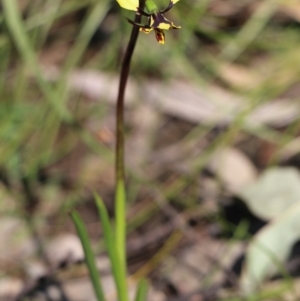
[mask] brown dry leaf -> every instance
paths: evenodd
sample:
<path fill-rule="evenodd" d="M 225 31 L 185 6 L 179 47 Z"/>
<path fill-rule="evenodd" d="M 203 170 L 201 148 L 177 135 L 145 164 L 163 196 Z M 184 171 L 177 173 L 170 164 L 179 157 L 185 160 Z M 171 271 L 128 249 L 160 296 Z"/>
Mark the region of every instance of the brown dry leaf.
<path fill-rule="evenodd" d="M 298 22 L 300 22 L 300 5 L 299 1 L 292 0 L 294 1 L 286 1 L 286 3 L 283 3 L 283 4 L 280 9 L 286 14 L 293 19 Z"/>
<path fill-rule="evenodd" d="M 87 277 L 83 277 L 85 278 L 78 279 L 74 279 L 67 281 L 63 283 L 63 288 L 65 292 L 69 299 L 69 300 L 76 301 L 83 301 L 87 300 L 92 301 L 97 301 L 90 279 Z M 111 276 L 110 279 L 109 284 L 107 283 L 106 278 L 107 277 L 102 277 L 102 282 L 105 286 L 110 286 L 111 288 Z"/>
<path fill-rule="evenodd" d="M 32 260 L 30 260 L 26 261 L 25 268 L 26 277 L 26 281 L 33 281 L 31 282 L 37 281 L 43 277 L 47 276 L 48 272 L 49 272 L 47 267 L 45 263 L 42 260 L 36 259 Z"/>
<path fill-rule="evenodd" d="M 235 148 L 229 148 L 218 151 L 215 155 L 210 163 L 210 167 L 211 169 L 231 192 L 236 193 L 240 192 L 241 190 L 255 181 L 257 177 L 257 171 L 255 167 L 248 157 L 239 150 Z"/>
<path fill-rule="evenodd" d="M 63 283 L 63 288 L 70 300 L 75 301 L 87 301 L 85 300 L 93 301 L 97 300 L 94 294 L 94 291 L 92 287 L 90 279 L 88 277 L 84 277 L 84 278 L 68 280 Z M 107 301 L 117 301 L 114 282 L 112 276 L 106 273 L 101 276 L 101 280 L 106 296 Z M 148 300 L 165 301 L 166 299 L 165 295 L 151 287 L 150 288 L 148 294 Z M 129 285 L 129 290 L 130 300 L 133 300 L 135 295 L 136 289 L 136 284 Z"/>
<path fill-rule="evenodd" d="M 249 100 L 233 94 L 225 89 L 213 85 L 205 87 L 200 87 L 196 85 L 178 80 L 171 81 L 167 84 L 160 81 L 148 80 L 144 83 L 138 83 L 131 79 L 126 91 L 126 106 L 132 106 L 133 101 L 146 102 L 152 106 L 156 110 L 196 124 L 201 123 L 211 125 L 226 125 L 231 123 L 239 114 L 244 112 L 249 106 Z M 93 71 L 74 71 L 69 78 L 69 88 L 74 91 L 81 93 L 92 99 L 104 101 L 115 104 L 118 81 L 117 77 Z M 285 126 L 298 119 L 300 112 L 300 106 L 298 100 L 288 99 L 281 99 L 259 106 L 245 117 L 245 124 L 250 126 L 257 125 Z M 54 68 L 49 68 L 44 70 L 45 75 L 48 80 L 54 81 L 59 79 L 59 71 Z M 138 96 L 143 94 L 143 98 Z"/>
<path fill-rule="evenodd" d="M 300 113 L 299 109 L 300 109 L 299 103 L 297 101 L 287 100 L 282 99 L 280 100 L 274 100 L 271 102 L 261 105 L 246 118 L 247 125 L 251 127 L 255 126 L 264 125 L 264 124 L 283 127 L 289 124 L 294 120 L 298 120 L 299 115 Z"/>
<path fill-rule="evenodd" d="M 15 298 L 18 294 L 20 294 L 23 288 L 23 283 L 20 279 L 16 278 L 12 278 L 8 277 L 6 278 L 4 277 L 0 279 L 0 300 L 11 300 L 11 298 Z"/>
<path fill-rule="evenodd" d="M 215 240 L 208 238 L 202 239 L 196 244 L 183 250 L 176 259 L 176 262 L 170 262 L 164 266 L 164 272 L 169 280 L 178 290 L 180 294 L 187 294 L 200 289 L 201 287 L 201 283 L 209 279 L 213 284 L 223 282 L 224 277 L 229 278 L 228 271 L 234 261 L 241 253 L 243 248 L 241 243 L 232 244 L 230 247 L 226 246 L 222 241 Z M 224 273 L 225 268 L 227 272 Z"/>
<path fill-rule="evenodd" d="M 74 262 L 78 261 L 83 260 L 84 256 L 83 248 L 79 239 L 76 235 L 69 233 L 62 233 L 55 237 L 47 243 L 46 250 L 47 255 L 49 260 L 51 264 L 55 268 L 59 266 L 64 262 Z"/>
<path fill-rule="evenodd" d="M 236 64 L 220 64 L 218 71 L 219 71 L 219 75 L 223 80 L 232 85 L 238 88 L 240 88 L 247 89 L 252 88 L 259 84 L 261 81 L 260 75 L 258 74 L 248 67 L 247 68 Z"/>
<path fill-rule="evenodd" d="M 229 17 L 238 13 L 240 9 L 242 6 L 242 4 L 235 1 L 231 1 L 214 0 L 216 1 L 211 1 L 210 6 L 210 11 L 213 15 L 223 17 Z"/>

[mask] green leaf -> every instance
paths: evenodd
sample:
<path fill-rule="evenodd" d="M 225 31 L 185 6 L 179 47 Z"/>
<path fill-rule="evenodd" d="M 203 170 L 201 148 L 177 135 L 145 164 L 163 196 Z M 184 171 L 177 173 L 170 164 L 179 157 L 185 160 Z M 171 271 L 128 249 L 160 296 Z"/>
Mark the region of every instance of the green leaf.
<path fill-rule="evenodd" d="M 300 202 L 292 206 L 279 217 L 275 219 L 261 230 L 254 238 L 250 244 L 246 253 L 246 261 L 242 276 L 241 283 L 242 289 L 247 295 L 253 293 L 259 286 L 266 277 L 270 276 L 279 271 L 285 276 L 287 275 L 283 266 L 284 262 L 290 253 L 291 249 L 294 244 L 300 237 Z"/>
<path fill-rule="evenodd" d="M 148 288 L 148 284 L 146 280 L 145 279 L 141 279 L 138 284 L 137 291 L 135 299 L 135 301 L 146 301 L 147 297 Z"/>
<path fill-rule="evenodd" d="M 96 194 L 95 195 L 96 203 L 101 220 L 103 229 L 105 243 L 110 260 L 115 281 L 118 293 L 119 299 L 121 301 L 128 301 L 127 285 L 126 274 L 126 270 L 124 270 L 122 263 L 121 265 L 122 260 L 119 256 L 116 246 L 115 242 L 116 242 L 114 233 L 112 229 L 107 211 L 102 199 Z M 125 254 L 125 249 L 124 252 Z"/>
<path fill-rule="evenodd" d="M 98 301 L 103 301 L 107 300 L 105 298 L 103 289 L 100 280 L 100 276 L 96 266 L 96 262 L 89 239 L 87 231 L 85 226 L 81 218 L 77 212 L 72 212 L 71 215 L 73 221 L 75 225 L 77 232 L 79 236 L 84 250 L 86 261 L 88 268 L 90 276 L 96 296 Z"/>

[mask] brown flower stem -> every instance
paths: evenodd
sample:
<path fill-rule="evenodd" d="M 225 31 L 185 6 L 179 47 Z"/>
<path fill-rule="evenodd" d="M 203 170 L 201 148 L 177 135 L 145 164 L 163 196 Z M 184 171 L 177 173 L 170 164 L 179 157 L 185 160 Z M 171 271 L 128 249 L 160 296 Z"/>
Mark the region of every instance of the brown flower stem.
<path fill-rule="evenodd" d="M 139 33 L 139 29 L 137 26 L 133 26 L 130 39 L 123 59 L 120 77 L 118 96 L 117 100 L 116 119 L 116 130 L 117 128 L 116 135 L 116 177 L 117 181 L 124 180 L 125 176 L 124 157 L 124 99 L 127 82 L 130 70 L 130 66 L 132 57 L 135 47 Z M 141 22 L 141 15 L 136 14 L 135 18 L 135 22 Z"/>
<path fill-rule="evenodd" d="M 116 192 L 115 203 L 116 225 L 116 243 L 119 256 L 124 273 L 126 272 L 126 204 L 125 181 L 124 149 L 124 99 L 126 87 L 130 70 L 131 61 L 139 33 L 139 29 L 137 26 L 133 26 L 130 39 L 124 56 L 121 69 L 116 111 L 116 163 L 115 167 L 116 177 Z M 136 12 L 135 21 L 137 22 L 141 22 L 141 15 Z M 144 8 L 145 0 L 139 0 L 140 7 Z"/>

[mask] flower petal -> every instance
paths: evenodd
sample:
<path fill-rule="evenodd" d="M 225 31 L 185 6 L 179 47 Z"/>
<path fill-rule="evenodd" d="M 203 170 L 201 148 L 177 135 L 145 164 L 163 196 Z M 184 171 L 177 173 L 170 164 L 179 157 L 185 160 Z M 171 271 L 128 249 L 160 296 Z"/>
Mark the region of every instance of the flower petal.
<path fill-rule="evenodd" d="M 177 26 L 172 22 L 166 18 L 164 16 L 162 13 L 158 13 L 154 15 L 150 18 L 152 19 L 153 17 L 154 21 L 155 22 L 151 22 L 150 25 L 151 27 L 158 28 L 162 30 L 169 30 L 170 28 L 177 29 L 182 28 L 179 26 Z"/>
<path fill-rule="evenodd" d="M 167 23 L 162 23 L 164 22 L 160 23 L 155 27 L 162 30 L 169 30 L 171 28 L 171 24 Z"/>
<path fill-rule="evenodd" d="M 141 27 L 140 30 L 141 31 L 145 33 L 146 34 L 150 33 L 153 29 L 154 28 L 149 28 Z"/>
<path fill-rule="evenodd" d="M 165 40 L 165 35 L 163 30 L 156 28 L 154 29 L 155 31 L 157 41 L 161 44 L 164 44 Z"/>
<path fill-rule="evenodd" d="M 165 9 L 160 11 L 162 13 L 164 13 L 170 10 L 174 5 L 176 3 L 181 0 L 170 0 L 169 4 L 168 5 Z"/>
<path fill-rule="evenodd" d="M 125 9 L 130 10 L 136 11 L 139 6 L 139 0 L 117 0 L 117 1 L 121 7 Z"/>

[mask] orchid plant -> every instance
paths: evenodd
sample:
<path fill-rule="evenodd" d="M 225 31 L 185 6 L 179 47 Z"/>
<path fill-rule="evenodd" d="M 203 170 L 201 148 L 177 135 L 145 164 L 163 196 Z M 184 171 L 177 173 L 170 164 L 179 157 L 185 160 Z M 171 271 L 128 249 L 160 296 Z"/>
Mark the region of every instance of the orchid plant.
<path fill-rule="evenodd" d="M 145 5 L 146 11 L 142 9 L 139 5 L 139 0 L 117 0 L 120 6 L 125 9 L 130 10 L 136 11 L 136 13 L 148 18 L 148 24 L 141 24 L 136 22 L 129 19 L 128 20 L 130 23 L 140 28 L 140 30 L 147 34 L 154 29 L 157 41 L 161 44 L 164 44 L 165 38 L 164 30 L 175 29 L 180 29 L 181 27 L 176 25 L 165 17 L 164 13 L 168 12 L 179 0 L 171 0 L 166 8 L 162 10 L 159 10 L 156 4 L 151 0 L 146 0 Z"/>
<path fill-rule="evenodd" d="M 112 270 L 118 294 L 118 301 L 129 301 L 126 276 L 127 275 L 126 252 L 126 200 L 125 177 L 124 150 L 124 98 L 130 67 L 132 57 L 137 40 L 139 32 L 149 33 L 154 30 L 157 40 L 160 44 L 164 44 L 165 40 L 164 30 L 175 29 L 181 28 L 175 25 L 164 16 L 164 13 L 170 10 L 179 0 L 171 0 L 169 4 L 165 9 L 160 11 L 156 5 L 152 0 L 117 0 L 120 6 L 126 9 L 135 11 L 135 21 L 127 19 L 133 26 L 129 42 L 124 56 L 120 73 L 120 79 L 117 99 L 116 112 L 116 160 L 115 171 L 116 177 L 115 200 L 115 223 L 111 223 L 105 206 L 99 195 L 95 195 L 96 202 L 102 224 L 106 248 L 111 262 Z M 95 260 L 85 227 L 79 215 L 73 211 L 72 217 L 84 249 L 87 264 L 94 289 L 98 301 L 106 301 L 105 295 L 96 266 Z M 145 301 L 147 293 L 147 284 L 143 279 L 138 284 L 135 301 Z M 140 23 L 143 15 L 149 21 L 145 25 Z"/>

